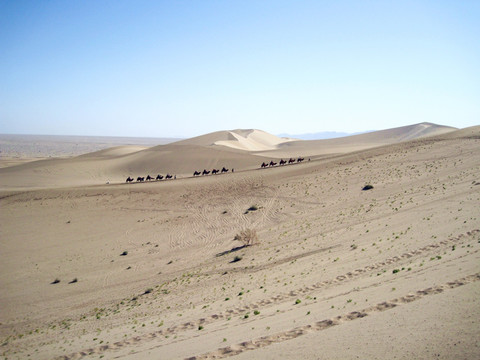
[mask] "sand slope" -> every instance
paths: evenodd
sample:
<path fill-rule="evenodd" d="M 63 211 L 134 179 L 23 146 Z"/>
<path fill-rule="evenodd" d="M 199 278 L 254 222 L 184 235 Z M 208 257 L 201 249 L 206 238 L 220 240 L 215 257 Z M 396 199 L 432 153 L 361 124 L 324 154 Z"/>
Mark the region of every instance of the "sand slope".
<path fill-rule="evenodd" d="M 480 126 L 441 135 L 392 144 L 283 167 L 250 170 L 198 178 L 180 178 L 175 181 L 137 184 L 117 184 L 0 192 L 0 308 L 0 350 L 3 357 L 46 359 L 118 358 L 123 359 L 212 359 L 235 357 L 240 359 L 317 358 L 339 359 L 370 358 L 480 358 L 480 314 L 480 212 Z M 259 244 L 245 248 L 233 237 L 246 228 L 257 230 Z M 143 160 L 143 151 L 124 155 Z M 186 154 L 200 145 L 184 145 Z M 361 191 L 364 184 L 373 184 L 373 190 Z M 246 153 L 227 150 L 227 154 Z"/>
<path fill-rule="evenodd" d="M 349 136 L 331 139 L 319 140 L 311 140 L 307 141 L 303 140 L 286 142 L 279 145 L 275 151 L 264 151 L 258 153 L 264 156 L 290 157 L 293 153 L 297 156 L 308 156 L 313 157 L 334 155 L 335 154 L 344 154 L 348 152 L 357 151 L 379 146 L 391 144 L 449 133 L 457 130 L 456 128 L 427 123 L 421 123 L 413 125 Z"/>
<path fill-rule="evenodd" d="M 102 150 L 67 159 L 53 158 L 6 168 L 0 169 L 0 188 L 12 189 L 48 188 L 124 182 L 127 177 L 166 175 L 167 173 L 181 177 L 189 177 L 196 171 L 226 168 L 240 170 L 247 170 L 258 168 L 261 163 L 275 159 L 305 156 L 319 158 L 415 139 L 451 132 L 453 128 L 424 123 L 415 125 L 330 140 L 302 141 L 277 137 L 259 130 L 245 130 L 221 131 L 169 144 L 151 147 L 133 146 L 120 146 Z"/>
<path fill-rule="evenodd" d="M 225 168 L 249 169 L 258 167 L 260 163 L 271 159 L 259 157 L 247 152 L 240 152 L 233 149 L 225 148 L 215 149 L 203 146 L 191 145 L 164 145 L 140 150 L 134 147 L 118 147 L 79 156 L 74 158 L 64 159 L 59 158 L 43 160 L 6 168 L 0 169 L 0 188 L 10 189 L 49 188 L 124 182 L 128 176 L 134 177 L 161 174 L 165 176 L 167 173 L 181 177 L 191 177 L 194 171 L 210 170 L 214 168 L 219 169 Z"/>
<path fill-rule="evenodd" d="M 257 129 L 236 129 L 238 130 L 226 131 L 220 131 L 180 141 L 175 143 L 179 145 L 190 145 L 213 146 L 222 146 L 230 148 L 248 151 L 254 151 L 271 150 L 276 149 L 279 144 L 286 143 L 295 139 L 281 138 Z"/>

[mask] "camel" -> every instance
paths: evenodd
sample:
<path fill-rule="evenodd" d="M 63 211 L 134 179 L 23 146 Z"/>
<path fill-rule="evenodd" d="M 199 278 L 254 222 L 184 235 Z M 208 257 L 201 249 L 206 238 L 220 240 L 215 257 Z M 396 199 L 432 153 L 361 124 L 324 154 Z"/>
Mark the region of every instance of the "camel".
<path fill-rule="evenodd" d="M 197 176 L 201 175 L 201 172 L 197 171 L 194 171 L 193 175 L 194 177 Z"/>
<path fill-rule="evenodd" d="M 261 168 L 265 168 L 268 167 L 268 164 L 264 162 L 262 162 L 261 167 Z"/>
<path fill-rule="evenodd" d="M 212 175 L 218 174 L 220 171 L 221 170 L 213 169 L 212 171 Z"/>
<path fill-rule="evenodd" d="M 135 181 L 134 180 L 134 179 L 130 177 L 129 176 L 126 180 L 127 183 Z"/>
<path fill-rule="evenodd" d="M 169 174 L 168 174 L 164 177 L 167 179 L 171 179 L 173 176 Z"/>
<path fill-rule="evenodd" d="M 164 178 L 163 175 L 159 175 L 161 174 L 157 175 L 156 180 L 162 180 Z"/>
<path fill-rule="evenodd" d="M 229 169 L 228 169 L 224 167 L 223 167 L 221 171 L 221 173 L 224 173 L 229 171 Z"/>
<path fill-rule="evenodd" d="M 297 162 L 301 162 L 305 159 L 300 157 L 299 157 L 297 160 Z"/>
<path fill-rule="evenodd" d="M 271 160 L 269 166 L 273 166 L 277 165 L 277 163 L 272 161 Z"/>
<path fill-rule="evenodd" d="M 290 158 L 288 162 L 290 164 L 295 163 L 296 160 L 292 158 Z"/>
<path fill-rule="evenodd" d="M 135 181 L 140 182 L 142 182 L 146 179 L 143 177 L 137 177 L 137 180 Z"/>
<path fill-rule="evenodd" d="M 281 159 L 280 161 L 280 165 L 284 165 L 288 162 L 285 160 Z"/>
<path fill-rule="evenodd" d="M 155 180 L 155 178 L 154 178 L 149 175 L 147 175 L 146 180 L 146 181 Z"/>
<path fill-rule="evenodd" d="M 210 171 L 207 171 L 205 168 L 202 173 L 202 175 L 206 175 L 210 174 Z"/>

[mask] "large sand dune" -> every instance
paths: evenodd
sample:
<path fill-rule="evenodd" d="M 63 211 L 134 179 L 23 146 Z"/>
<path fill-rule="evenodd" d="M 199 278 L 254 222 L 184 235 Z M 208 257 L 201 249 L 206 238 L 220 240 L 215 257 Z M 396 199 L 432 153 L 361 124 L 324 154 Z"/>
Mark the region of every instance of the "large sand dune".
<path fill-rule="evenodd" d="M 480 209 L 480 127 L 476 127 L 401 141 L 406 132 L 391 131 L 391 143 L 383 144 L 380 137 L 342 139 L 344 149 L 331 154 L 312 153 L 312 160 L 289 166 L 258 169 L 260 161 L 280 154 L 298 155 L 295 142 L 272 144 L 273 150 L 243 150 L 238 147 L 214 144 L 218 141 L 244 141 L 251 132 L 210 135 L 210 145 L 194 140 L 131 152 L 121 147 L 65 160 L 55 159 L 2 169 L 0 199 L 0 353 L 7 359 L 80 359 L 84 358 L 157 359 L 216 359 L 220 358 L 257 359 L 456 358 L 469 359 L 480 358 Z M 220 176 L 178 177 L 175 181 L 134 184 L 97 184 L 103 179 L 97 164 L 106 177 L 162 169 L 163 163 L 188 175 L 192 169 L 234 164 L 239 169 Z M 258 235 L 257 245 L 245 247 L 234 237 L 244 229 L 254 229 Z M 347 152 L 361 142 L 370 144 L 366 149 Z M 53 174 L 63 176 L 54 187 L 50 182 Z M 84 184 L 83 171 L 90 171 L 91 181 Z M 372 190 L 361 191 L 365 184 L 374 185 Z M 12 191 L 14 177 L 21 186 Z M 22 176 L 36 174 L 30 181 Z"/>
<path fill-rule="evenodd" d="M 220 131 L 181 141 L 170 144 L 151 147 L 137 146 L 118 146 L 70 158 L 52 158 L 0 169 L 0 188 L 15 189 L 40 188 L 50 188 L 124 182 L 128 176 L 134 177 L 169 173 L 178 177 L 191 177 L 194 171 L 210 170 L 225 167 L 229 169 L 246 170 L 257 168 L 265 160 L 304 156 L 318 158 L 351 152 L 393 143 L 446 133 L 456 130 L 453 128 L 424 123 L 409 126 L 336 139 L 309 141 L 280 138 L 259 130 L 244 130 Z"/>

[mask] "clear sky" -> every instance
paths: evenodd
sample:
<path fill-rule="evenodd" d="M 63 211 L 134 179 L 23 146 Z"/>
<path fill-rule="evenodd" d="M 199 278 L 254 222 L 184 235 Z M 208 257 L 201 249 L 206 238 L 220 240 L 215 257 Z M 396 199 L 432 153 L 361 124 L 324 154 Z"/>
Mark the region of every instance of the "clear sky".
<path fill-rule="evenodd" d="M 222 1 L 138 1 L 42 1 L 0 0 L 0 133 L 174 137 L 189 137 L 223 129 L 256 128 L 275 134 L 284 133 L 296 134 L 327 131 L 352 132 L 397 127 L 426 121 L 461 128 L 480 124 L 480 0 L 427 1 L 321 1 Z"/>

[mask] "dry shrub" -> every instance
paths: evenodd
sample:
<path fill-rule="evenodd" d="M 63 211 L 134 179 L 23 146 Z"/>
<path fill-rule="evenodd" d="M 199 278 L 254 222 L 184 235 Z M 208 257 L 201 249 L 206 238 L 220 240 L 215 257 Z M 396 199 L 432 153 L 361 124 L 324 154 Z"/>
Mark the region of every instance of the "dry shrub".
<path fill-rule="evenodd" d="M 245 246 L 250 246 L 258 243 L 258 236 L 256 230 L 250 229 L 244 229 L 246 230 L 242 230 L 239 234 L 235 235 L 234 241 L 235 240 L 241 241 L 244 245 Z"/>

